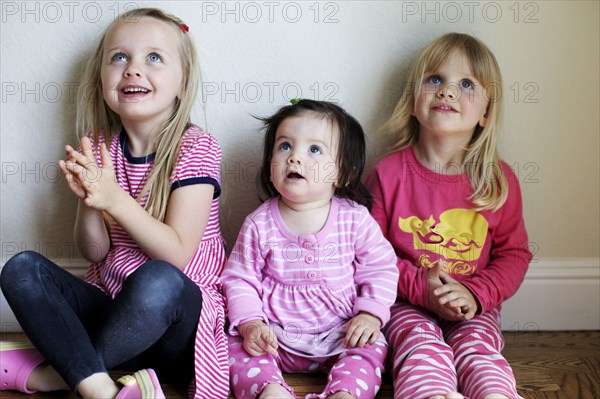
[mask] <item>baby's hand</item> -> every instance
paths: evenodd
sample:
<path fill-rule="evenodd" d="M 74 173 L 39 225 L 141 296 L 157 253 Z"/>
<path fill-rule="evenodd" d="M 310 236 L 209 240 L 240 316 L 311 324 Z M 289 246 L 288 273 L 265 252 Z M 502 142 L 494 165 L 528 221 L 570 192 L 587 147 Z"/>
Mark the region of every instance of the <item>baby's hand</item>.
<path fill-rule="evenodd" d="M 252 356 L 260 356 L 268 353 L 274 356 L 278 356 L 277 351 L 278 346 L 277 339 L 272 329 L 261 320 L 255 320 L 243 323 L 238 326 L 238 330 L 243 339 L 243 348 Z"/>
<path fill-rule="evenodd" d="M 360 313 L 348 321 L 346 335 L 344 339 L 344 345 L 348 348 L 354 348 L 356 347 L 363 348 L 366 343 L 372 344 L 376 342 L 380 332 L 382 321 L 377 317 L 365 312 L 358 312 Z"/>

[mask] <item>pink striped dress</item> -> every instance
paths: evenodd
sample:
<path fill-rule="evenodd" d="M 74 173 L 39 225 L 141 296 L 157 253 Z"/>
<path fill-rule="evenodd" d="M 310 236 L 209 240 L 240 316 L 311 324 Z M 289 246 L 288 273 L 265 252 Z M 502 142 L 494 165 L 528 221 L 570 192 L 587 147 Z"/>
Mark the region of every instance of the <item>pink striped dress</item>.
<path fill-rule="evenodd" d="M 188 185 L 197 184 L 212 184 L 215 188 L 208 224 L 203 237 L 196 252 L 184 270 L 185 274 L 198 285 L 202 293 L 203 303 L 196 336 L 195 349 L 195 380 L 190 387 L 190 397 L 197 399 L 212 399 L 227 398 L 229 390 L 228 382 L 227 345 L 224 328 L 225 316 L 221 285 L 219 276 L 222 270 L 226 259 L 223 240 L 219 224 L 220 168 L 221 150 L 216 138 L 191 124 L 183 135 L 178 161 L 172 177 L 172 190 Z M 113 298 L 117 295 L 128 275 L 150 259 L 137 245 L 123 228 L 112 220 L 109 226 L 111 245 L 108 255 L 103 262 L 92 264 L 83 279 L 97 286 Z M 133 157 L 127 146 L 125 131 L 111 141 L 109 150 L 118 183 L 127 192 L 135 198 L 139 194 L 154 164 L 154 153 L 144 157 Z M 143 205 L 147 202 L 148 193 L 139 202 Z M 97 162 L 101 165 L 99 153 L 95 147 Z"/>

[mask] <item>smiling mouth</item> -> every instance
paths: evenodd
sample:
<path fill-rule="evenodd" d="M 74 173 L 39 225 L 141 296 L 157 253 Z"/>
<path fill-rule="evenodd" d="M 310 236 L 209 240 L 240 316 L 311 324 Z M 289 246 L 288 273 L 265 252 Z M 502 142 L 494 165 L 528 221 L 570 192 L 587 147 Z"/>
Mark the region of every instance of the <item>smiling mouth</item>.
<path fill-rule="evenodd" d="M 120 90 L 125 94 L 136 94 L 140 93 L 145 94 L 149 92 L 149 90 L 144 88 L 138 87 L 127 87 Z"/>
<path fill-rule="evenodd" d="M 440 105 L 432 107 L 435 110 L 443 111 L 454 112 L 458 112 L 453 107 L 441 105 Z"/>

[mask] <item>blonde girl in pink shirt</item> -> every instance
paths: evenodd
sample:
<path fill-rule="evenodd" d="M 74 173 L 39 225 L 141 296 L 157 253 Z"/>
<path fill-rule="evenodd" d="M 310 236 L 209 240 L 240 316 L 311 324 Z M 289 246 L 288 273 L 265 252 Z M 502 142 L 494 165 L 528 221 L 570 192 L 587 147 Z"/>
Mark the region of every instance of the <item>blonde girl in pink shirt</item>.
<path fill-rule="evenodd" d="M 497 61 L 487 46 L 472 36 L 451 32 L 433 41 L 421 53 L 411 71 L 403 95 L 385 128 L 395 139 L 393 151 L 377 163 L 366 182 L 375 199 L 371 213 L 396 251 L 399 272 L 398 297 L 385 333 L 391 347 L 395 399 L 453 399 L 467 397 L 474 399 L 519 399 L 511 367 L 501 353 L 504 343 L 500 326 L 501 303 L 514 294 L 522 282 L 531 258 L 522 212 L 522 203 L 518 180 L 507 165 L 498 158 L 496 139 L 502 117 L 502 79 Z"/>

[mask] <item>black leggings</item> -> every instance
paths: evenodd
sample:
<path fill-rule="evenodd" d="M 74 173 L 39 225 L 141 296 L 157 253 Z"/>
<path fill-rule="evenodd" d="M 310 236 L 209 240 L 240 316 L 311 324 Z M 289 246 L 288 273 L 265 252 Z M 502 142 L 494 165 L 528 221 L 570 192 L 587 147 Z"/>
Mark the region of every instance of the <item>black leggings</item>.
<path fill-rule="evenodd" d="M 38 253 L 28 251 L 17 254 L 6 263 L 0 275 L 0 286 L 9 304 L 27 337 L 74 391 L 82 380 L 94 374 L 113 368 L 135 370 L 152 367 L 162 376 L 187 380 L 193 377 L 194 341 L 202 305 L 202 297 L 199 288 L 177 268 L 164 261 L 153 260 L 144 264 L 128 277 L 120 292 L 113 300 L 99 289 L 66 271 Z"/>

